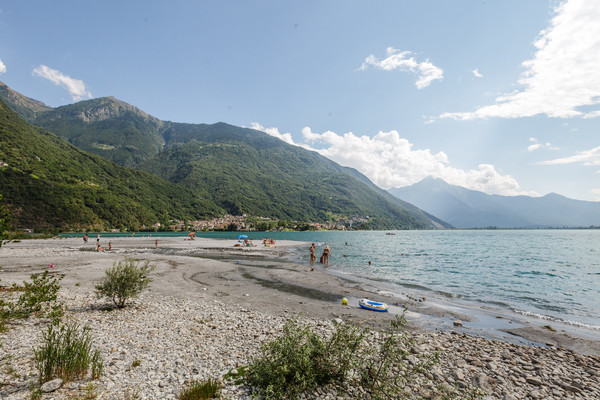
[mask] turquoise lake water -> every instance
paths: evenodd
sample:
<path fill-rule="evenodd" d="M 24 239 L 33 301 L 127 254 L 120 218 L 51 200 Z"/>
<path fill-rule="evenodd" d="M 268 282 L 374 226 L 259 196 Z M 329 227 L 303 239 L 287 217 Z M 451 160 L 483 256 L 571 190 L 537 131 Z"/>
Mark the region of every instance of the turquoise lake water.
<path fill-rule="evenodd" d="M 317 243 L 317 257 L 321 254 L 326 243 L 332 250 L 329 269 L 333 273 L 361 277 L 382 290 L 400 293 L 411 291 L 422 294 L 430 298 L 450 299 L 478 306 L 487 306 L 537 318 L 563 322 L 600 333 L 600 230 L 451 230 L 447 231 L 394 231 L 392 236 L 382 232 L 247 232 L 250 239 L 258 240 L 266 236 L 280 239 L 313 242 Z M 293 261 L 308 264 L 309 249 L 304 247 L 291 255 Z M 238 235 L 233 232 L 198 234 L 198 236 L 233 239 Z"/>

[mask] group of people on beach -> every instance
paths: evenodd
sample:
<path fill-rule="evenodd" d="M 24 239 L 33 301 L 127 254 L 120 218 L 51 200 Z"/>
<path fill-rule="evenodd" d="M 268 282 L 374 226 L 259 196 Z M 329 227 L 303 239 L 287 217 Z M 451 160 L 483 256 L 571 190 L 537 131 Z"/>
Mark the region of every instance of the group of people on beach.
<path fill-rule="evenodd" d="M 320 263 L 324 264 L 328 264 L 329 258 L 331 252 L 328 245 L 327 244 L 320 258 Z M 313 242 L 309 249 L 310 253 L 310 264 L 313 265 L 316 259 L 315 250 L 315 245 Z"/>
<path fill-rule="evenodd" d="M 97 235 L 96 246 L 96 251 L 98 252 L 102 252 L 107 251 L 100 245 L 100 241 L 101 235 L 99 234 Z M 89 240 L 88 237 L 87 232 L 83 237 L 84 245 L 87 245 Z M 109 240 L 108 247 L 109 252 L 111 249 L 112 251 L 112 244 Z"/>

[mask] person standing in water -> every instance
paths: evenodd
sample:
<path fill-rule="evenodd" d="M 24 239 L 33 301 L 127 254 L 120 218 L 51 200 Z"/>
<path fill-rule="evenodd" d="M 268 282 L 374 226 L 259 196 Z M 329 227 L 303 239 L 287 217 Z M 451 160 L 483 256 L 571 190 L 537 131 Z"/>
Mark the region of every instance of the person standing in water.
<path fill-rule="evenodd" d="M 309 249 L 310 253 L 310 264 L 313 265 L 316 259 L 315 250 L 315 245 L 313 242 Z"/>
<path fill-rule="evenodd" d="M 322 259 L 323 259 L 322 263 L 327 264 L 328 264 L 329 257 L 331 253 L 328 245 L 327 244 L 322 255 Z"/>

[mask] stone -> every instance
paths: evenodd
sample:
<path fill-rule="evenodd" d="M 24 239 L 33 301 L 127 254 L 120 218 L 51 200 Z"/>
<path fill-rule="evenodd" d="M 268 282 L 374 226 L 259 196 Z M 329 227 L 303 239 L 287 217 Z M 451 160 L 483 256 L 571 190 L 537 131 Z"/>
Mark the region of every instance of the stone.
<path fill-rule="evenodd" d="M 527 376 L 525 379 L 527 383 L 538 386 L 540 386 L 542 385 L 542 381 L 539 377 L 535 376 Z"/>
<path fill-rule="evenodd" d="M 463 322 L 460 320 L 454 320 L 453 323 L 453 325 L 457 327 L 461 327 L 463 326 Z"/>
<path fill-rule="evenodd" d="M 40 388 L 43 393 L 47 393 L 55 391 L 60 388 L 63 382 L 63 380 L 59 378 L 52 380 L 44 383 Z"/>
<path fill-rule="evenodd" d="M 459 381 L 463 381 L 464 379 L 464 373 L 459 369 L 453 369 L 452 372 L 452 376 L 455 380 Z"/>
<path fill-rule="evenodd" d="M 492 378 L 483 373 L 478 373 L 473 379 L 473 384 L 487 392 L 492 392 L 497 382 Z"/>

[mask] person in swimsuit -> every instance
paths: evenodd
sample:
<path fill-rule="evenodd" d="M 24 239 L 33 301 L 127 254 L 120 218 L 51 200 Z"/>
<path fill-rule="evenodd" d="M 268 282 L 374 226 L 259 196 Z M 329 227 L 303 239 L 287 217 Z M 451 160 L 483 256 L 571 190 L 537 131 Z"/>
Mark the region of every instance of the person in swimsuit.
<path fill-rule="evenodd" d="M 325 264 L 328 264 L 329 256 L 331 253 L 328 245 L 327 245 L 323 253 L 322 257 L 323 261 L 321 261 Z"/>

